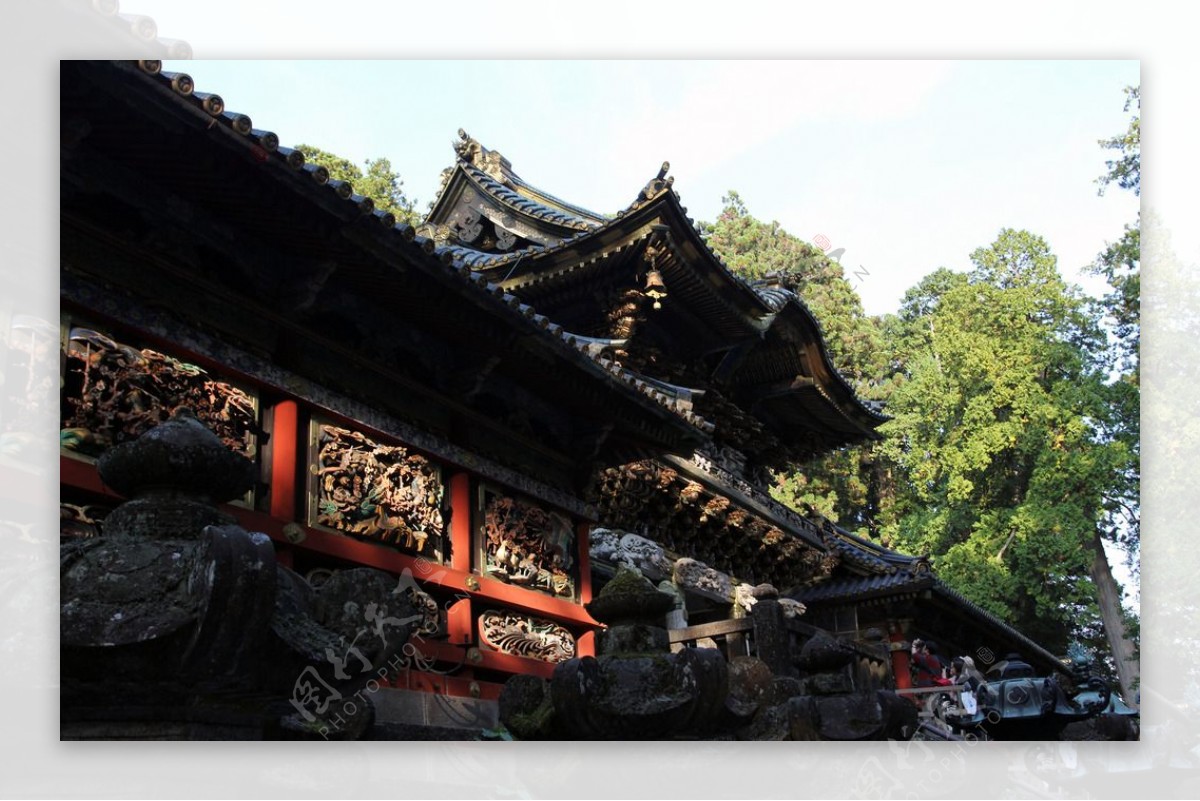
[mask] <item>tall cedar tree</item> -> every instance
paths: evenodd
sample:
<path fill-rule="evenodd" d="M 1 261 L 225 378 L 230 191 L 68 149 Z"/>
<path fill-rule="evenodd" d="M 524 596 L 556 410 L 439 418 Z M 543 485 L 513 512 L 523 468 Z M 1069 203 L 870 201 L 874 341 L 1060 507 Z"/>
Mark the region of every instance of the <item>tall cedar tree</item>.
<path fill-rule="evenodd" d="M 1115 378 L 1109 383 L 1110 414 L 1101 420 L 1102 436 L 1125 444 L 1131 457 L 1119 469 L 1104 504 L 1104 514 L 1097 532 L 1092 575 L 1095 582 L 1106 635 L 1124 695 L 1130 699 L 1139 681 L 1138 620 L 1122 608 L 1120 591 L 1103 548 L 1104 539 L 1116 543 L 1128 556 L 1127 562 L 1137 577 L 1140 564 L 1140 387 L 1141 219 L 1126 226 L 1120 239 L 1107 245 L 1091 266 L 1091 273 L 1105 277 L 1110 290 L 1097 304 L 1096 313 L 1105 319 L 1113 334 L 1111 346 L 1106 354 L 1108 370 Z M 1127 87 L 1124 110 L 1134 112 L 1124 135 L 1099 141 L 1103 148 L 1116 151 L 1119 157 L 1107 162 L 1108 172 L 1098 179 L 1100 195 L 1113 183 L 1140 196 L 1140 87 Z"/>
<path fill-rule="evenodd" d="M 1102 437 L 1097 424 L 1111 415 L 1103 361 L 1103 335 L 1084 296 L 1059 278 L 1056 260 L 1044 240 L 1028 232 L 1003 229 L 994 244 L 971 253 L 974 269 L 966 276 L 938 270 L 907 295 L 896 329 L 904 346 L 903 382 L 890 397 L 884 456 L 900 473 L 893 519 L 884 526 L 885 539 L 904 550 L 932 554 L 941 579 L 1052 650 L 1063 653 L 1072 639 L 1094 642 L 1101 632 L 1096 609 L 1096 591 L 1091 579 L 1097 531 L 1114 477 L 1131 459 L 1126 443 Z"/>

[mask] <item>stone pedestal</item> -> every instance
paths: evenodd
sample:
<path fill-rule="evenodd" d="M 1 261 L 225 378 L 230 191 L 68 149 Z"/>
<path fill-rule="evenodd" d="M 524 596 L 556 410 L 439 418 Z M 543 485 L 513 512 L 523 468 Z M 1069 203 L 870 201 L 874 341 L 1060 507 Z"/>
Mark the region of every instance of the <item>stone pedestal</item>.
<path fill-rule="evenodd" d="M 501 719 L 513 733 L 523 737 L 554 736 L 570 739 L 601 739 L 634 740 L 699 736 L 715 727 L 727 695 L 728 675 L 724 658 L 718 651 L 687 649 L 671 654 L 663 617 L 674 608 L 673 596 L 659 591 L 638 572 L 623 566 L 595 600 L 586 606 L 591 615 L 608 626 L 597 636 L 598 657 L 575 658 L 558 665 L 550 682 L 548 697 L 527 678 L 516 677 L 507 686 L 501 700 Z"/>

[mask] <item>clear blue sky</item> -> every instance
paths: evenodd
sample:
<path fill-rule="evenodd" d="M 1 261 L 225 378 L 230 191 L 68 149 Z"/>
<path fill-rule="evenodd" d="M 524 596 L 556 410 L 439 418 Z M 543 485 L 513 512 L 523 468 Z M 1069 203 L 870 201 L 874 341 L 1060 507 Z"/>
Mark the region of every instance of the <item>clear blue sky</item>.
<path fill-rule="evenodd" d="M 423 208 L 437 189 L 439 172 L 452 163 L 451 143 L 459 127 L 510 159 L 521 178 L 565 199 L 602 213 L 627 206 L 664 160 L 670 161 L 676 189 L 696 220 L 714 220 L 726 190 L 736 189 L 756 217 L 777 221 L 802 239 L 827 236 L 871 313 L 894 312 L 905 290 L 934 268 L 969 269 L 969 252 L 992 241 L 1002 227 L 1026 228 L 1045 237 L 1058 257 L 1064 278 L 1082 282 L 1079 271 L 1137 215 L 1138 199 L 1117 189 L 1098 198 L 1095 182 L 1108 156 L 1096 140 L 1123 132 L 1128 122 L 1122 87 L 1140 82 L 1138 61 L 411 61 L 185 61 L 166 65 L 193 75 L 199 90 L 219 92 L 231 109 L 251 115 L 256 126 L 277 132 L 284 144 L 310 143 L 357 161 L 386 155 Z M 1084 285 L 1094 293 L 1103 287 L 1094 280 Z"/>

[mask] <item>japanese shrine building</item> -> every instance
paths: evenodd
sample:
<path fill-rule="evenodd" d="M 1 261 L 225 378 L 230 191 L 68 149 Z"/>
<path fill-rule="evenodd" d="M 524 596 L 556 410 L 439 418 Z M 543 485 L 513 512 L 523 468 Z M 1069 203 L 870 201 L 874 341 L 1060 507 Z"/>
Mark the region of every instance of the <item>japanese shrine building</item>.
<path fill-rule="evenodd" d="M 507 160 L 462 132 L 428 220 L 416 229 L 396 220 L 209 93 L 153 62 L 62 63 L 61 275 L 63 378 L 61 489 L 65 536 L 96 536 L 117 498 L 100 480 L 93 462 L 106 448 L 139 435 L 183 404 L 259 467 L 259 484 L 229 508 L 244 528 L 270 536 L 280 562 L 316 584 L 338 569 L 364 564 L 414 582 L 430 599 L 419 643 L 392 687 L 465 699 L 496 699 L 507 676 L 524 673 L 547 676 L 566 658 L 593 653 L 596 624 L 583 607 L 621 561 L 678 588 L 687 623 L 703 625 L 734 617 L 749 592 L 768 584 L 810 611 L 806 619 L 867 647 L 902 686 L 908 679 L 901 643 L 919 632 L 960 648 L 1018 649 L 1041 668 L 1054 669 L 1055 658 L 936 581 L 923 559 L 903 556 L 796 513 L 769 497 L 770 474 L 836 448 L 870 440 L 886 417 L 838 375 L 813 315 L 794 292 L 770 282 L 751 284 L 724 267 L 688 216 L 663 165 L 627 208 L 608 218 L 558 199 L 521 180 Z"/>

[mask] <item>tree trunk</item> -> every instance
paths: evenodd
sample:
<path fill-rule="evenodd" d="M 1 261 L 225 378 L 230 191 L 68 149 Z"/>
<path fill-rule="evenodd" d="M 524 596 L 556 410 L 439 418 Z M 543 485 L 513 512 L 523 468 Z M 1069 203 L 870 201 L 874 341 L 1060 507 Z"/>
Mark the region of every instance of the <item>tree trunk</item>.
<path fill-rule="evenodd" d="M 1121 692 L 1125 702 L 1131 706 L 1136 706 L 1133 685 L 1140 675 L 1140 665 L 1134 658 L 1134 645 L 1126 634 L 1122 603 L 1122 593 L 1112 574 L 1100 535 L 1097 530 L 1093 541 L 1094 555 L 1091 575 L 1095 587 L 1102 620 L 1118 674 Z"/>

